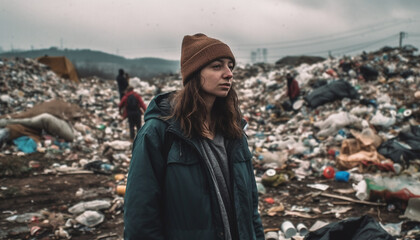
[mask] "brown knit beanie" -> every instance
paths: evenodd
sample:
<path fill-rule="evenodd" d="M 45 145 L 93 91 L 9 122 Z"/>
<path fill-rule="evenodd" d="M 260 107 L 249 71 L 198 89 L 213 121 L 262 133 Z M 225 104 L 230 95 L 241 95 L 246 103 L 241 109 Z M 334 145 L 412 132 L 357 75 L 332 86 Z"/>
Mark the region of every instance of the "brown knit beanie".
<path fill-rule="evenodd" d="M 189 76 L 196 71 L 200 69 L 209 63 L 216 59 L 224 57 L 232 59 L 234 66 L 235 64 L 235 58 L 228 45 L 216 39 L 208 37 L 204 34 L 198 33 L 192 36 L 188 35 L 184 36 L 182 44 L 181 55 L 181 72 L 183 81 L 183 85 L 185 85 Z"/>

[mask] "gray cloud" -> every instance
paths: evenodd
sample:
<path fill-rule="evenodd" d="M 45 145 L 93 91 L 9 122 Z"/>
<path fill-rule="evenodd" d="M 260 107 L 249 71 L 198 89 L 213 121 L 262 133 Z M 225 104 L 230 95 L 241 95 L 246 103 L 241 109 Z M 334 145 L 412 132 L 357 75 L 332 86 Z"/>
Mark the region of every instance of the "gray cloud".
<path fill-rule="evenodd" d="M 31 2 L 31 7 L 26 0 L 0 0 L 0 27 L 3 32 L 0 36 L 0 46 L 5 50 L 15 49 L 46 48 L 52 46 L 81 49 L 86 48 L 119 54 L 129 58 L 150 56 L 174 59 L 179 59 L 181 42 L 184 35 L 202 32 L 227 42 L 232 48 L 237 56 L 244 61 L 249 61 L 250 52 L 262 48 L 268 48 L 270 61 L 274 61 L 282 56 L 294 54 L 313 53 L 326 55 L 329 49 L 337 49 L 332 53 L 343 54 L 356 44 L 369 47 L 367 42 L 390 38 L 370 47 L 377 48 L 384 44 L 397 44 L 397 36 L 393 41 L 390 36 L 397 35 L 399 31 L 418 32 L 418 19 L 416 10 L 420 8 L 420 1 L 404 1 L 380 0 L 362 1 L 330 0 L 322 1 L 288 0 L 284 1 L 274 0 L 217 0 L 211 1 L 181 0 L 177 1 L 95 0 L 86 1 L 82 0 L 40 0 Z M 419 39 L 412 35 L 404 41 L 419 46 Z M 340 52 L 345 46 L 347 50 Z"/>

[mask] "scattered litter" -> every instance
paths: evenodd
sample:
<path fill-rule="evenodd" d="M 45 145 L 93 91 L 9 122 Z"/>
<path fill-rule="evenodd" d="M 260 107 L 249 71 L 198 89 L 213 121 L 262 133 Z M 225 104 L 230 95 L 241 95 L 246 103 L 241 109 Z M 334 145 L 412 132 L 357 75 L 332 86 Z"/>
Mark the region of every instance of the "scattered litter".
<path fill-rule="evenodd" d="M 418 210 L 420 155 L 420 125 L 419 58 L 410 50 L 403 48 L 385 48 L 375 52 L 338 59 L 329 59 L 297 66 L 262 64 L 235 66 L 235 82 L 241 109 L 248 124 L 245 129 L 254 165 L 258 191 L 260 196 L 259 209 L 263 216 L 300 221 L 295 221 L 297 235 L 302 238 L 300 220 L 311 226 L 310 233 L 329 223 L 314 220 L 325 214 L 336 214 L 340 219 L 350 215 L 355 204 L 361 204 L 387 211 L 398 211 L 408 219 L 418 221 Z M 46 165 L 42 159 L 28 159 L 21 170 L 45 175 L 86 174 L 108 174 L 113 184 L 99 189 L 79 189 L 74 195 L 85 202 L 61 208 L 80 215 L 74 220 L 71 214 L 63 215 L 62 224 L 57 225 L 53 234 L 58 238 L 71 238 L 76 226 L 85 225 L 80 228 L 92 228 L 103 222 L 121 218 L 127 171 L 130 163 L 132 142 L 128 141 L 129 137 L 127 122 L 118 120 L 118 108 L 119 96 L 115 81 L 105 81 L 97 77 L 81 79 L 78 84 L 63 78 L 33 59 L 1 59 L 1 78 L 5 80 L 0 95 L 0 156 L 12 156 L 27 157 L 34 153 L 42 153 L 44 158 L 55 163 Z M 147 104 L 154 96 L 155 85 L 162 84 L 162 92 L 180 89 L 182 82 L 178 74 L 168 75 L 147 82 L 134 77 L 129 80 L 142 96 Z M 294 72 L 299 83 L 301 94 L 293 104 L 287 99 L 285 75 L 289 72 Z M 11 210 L 7 221 L 26 223 L 32 221 L 33 213 L 18 215 Z M 112 195 L 112 199 L 102 202 L 98 196 L 101 191 Z M 20 146 L 12 144 L 13 140 L 19 141 L 21 136 L 25 136 L 28 144 Z M 13 176 L 14 172 L 1 166 L 0 176 Z M 392 231 L 392 235 L 409 234 L 399 226 Z M 87 200 L 100 203 L 101 207 L 86 207 Z M 277 230 L 271 238 L 285 238 L 285 233 Z M 9 194 L 13 189 L 8 186 L 1 186 L 2 194 Z M 34 236 L 46 229 L 25 229 L 27 235 L 32 230 Z M 288 197 L 293 197 L 297 202 L 287 202 Z M 46 122 L 51 123 L 50 127 L 38 125 Z M 40 214 L 34 217 L 42 220 L 44 215 Z M 102 235 L 102 239 L 115 235 Z M 312 184 L 300 184 L 303 180 Z M 106 217 L 99 211 L 107 211 Z M 385 222 L 388 229 L 393 228 Z M 414 228 L 410 234 L 416 234 Z"/>
<path fill-rule="evenodd" d="M 328 189 L 329 187 L 329 185 L 316 183 L 317 184 L 307 184 L 307 186 L 312 188 L 324 191 Z"/>

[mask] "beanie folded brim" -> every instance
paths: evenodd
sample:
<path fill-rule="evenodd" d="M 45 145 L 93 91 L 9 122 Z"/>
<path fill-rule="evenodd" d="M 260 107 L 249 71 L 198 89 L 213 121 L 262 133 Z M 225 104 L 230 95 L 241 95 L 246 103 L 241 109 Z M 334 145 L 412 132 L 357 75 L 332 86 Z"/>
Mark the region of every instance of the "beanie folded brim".
<path fill-rule="evenodd" d="M 201 70 L 205 66 L 211 62 L 217 59 L 224 58 L 228 58 L 232 60 L 235 66 L 235 58 L 228 45 L 218 40 L 208 37 L 203 34 L 199 34 L 201 35 L 187 36 L 184 38 L 181 61 L 181 72 L 183 80 L 184 86 L 191 75 L 195 72 Z"/>

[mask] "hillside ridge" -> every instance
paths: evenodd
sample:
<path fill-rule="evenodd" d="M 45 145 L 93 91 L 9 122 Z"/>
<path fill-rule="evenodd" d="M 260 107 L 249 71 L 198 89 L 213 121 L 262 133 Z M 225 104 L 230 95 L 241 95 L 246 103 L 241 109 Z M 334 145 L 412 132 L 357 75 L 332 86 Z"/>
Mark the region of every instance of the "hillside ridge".
<path fill-rule="evenodd" d="M 161 58 L 148 57 L 140 58 L 128 59 L 124 57 L 100 51 L 88 49 L 59 49 L 55 47 L 52 47 L 47 49 L 40 49 L 24 51 L 17 51 L 0 53 L 1 58 L 21 57 L 28 58 L 35 58 L 47 55 L 50 56 L 65 56 L 74 64 L 81 78 L 82 77 L 88 77 L 94 75 L 107 79 L 113 79 L 117 73 L 118 69 L 122 68 L 132 76 L 136 76 L 142 78 L 149 79 L 162 74 L 169 74 L 179 72 L 179 61 L 173 60 L 168 60 Z"/>

